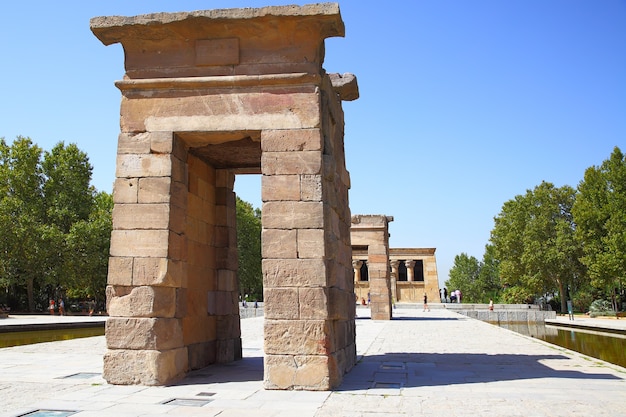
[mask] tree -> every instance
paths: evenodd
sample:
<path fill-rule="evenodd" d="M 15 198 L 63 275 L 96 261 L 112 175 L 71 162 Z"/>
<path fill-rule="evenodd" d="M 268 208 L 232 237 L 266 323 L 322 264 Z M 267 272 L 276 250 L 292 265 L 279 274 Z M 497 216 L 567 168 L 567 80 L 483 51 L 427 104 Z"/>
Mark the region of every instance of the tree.
<path fill-rule="evenodd" d="M 70 231 L 65 237 L 68 250 L 65 264 L 65 268 L 69 294 L 74 298 L 84 298 L 93 297 L 97 304 L 105 292 L 107 278 L 110 241 L 112 226 L 112 216 L 113 202 L 111 194 L 100 192 L 95 196 L 91 212 L 88 219 L 78 221 L 71 225 Z"/>
<path fill-rule="evenodd" d="M 28 307 L 31 311 L 35 309 L 34 294 L 36 280 L 43 281 L 49 277 L 50 264 L 46 265 L 46 251 L 51 243 L 58 243 L 54 231 L 46 227 L 42 220 L 45 212 L 42 195 L 42 187 L 44 179 L 41 167 L 41 158 L 42 150 L 28 138 L 18 137 L 10 147 L 4 139 L 0 139 L 0 160 L 2 167 L 0 171 L 0 229 L 3 237 L 0 241 L 0 256 L 7 285 L 14 285 L 25 287 L 27 292 Z"/>
<path fill-rule="evenodd" d="M 454 264 L 449 273 L 450 278 L 445 284 L 449 290 L 461 289 L 465 301 L 473 303 L 487 303 L 491 299 L 497 298 L 500 288 L 498 261 L 494 257 L 492 245 L 486 245 L 485 252 L 482 263 L 474 257 L 463 253 L 454 257 Z"/>
<path fill-rule="evenodd" d="M 10 145 L 0 138 L 0 233 L 2 237 L 0 241 L 0 281 L 6 289 L 15 289 L 15 293 L 26 291 L 26 303 L 30 311 L 36 310 L 38 300 L 40 308 L 45 307 L 48 296 L 55 296 L 56 289 L 67 286 L 68 281 L 65 269 L 70 252 L 66 244 L 73 240 L 66 238 L 75 224 L 88 221 L 94 202 L 94 190 L 89 184 L 92 169 L 85 154 L 73 144 L 66 146 L 61 142 L 50 151 L 45 153 L 28 138 L 19 137 Z M 93 230 L 81 236 L 87 241 L 92 237 Z M 40 299 L 36 299 L 37 293 L 41 294 Z"/>
<path fill-rule="evenodd" d="M 476 296 L 479 302 L 486 303 L 491 299 L 494 300 L 498 300 L 501 290 L 499 262 L 495 255 L 495 251 L 492 245 L 487 244 L 485 248 L 485 252 L 480 266 L 480 270 L 474 290 L 476 292 Z"/>
<path fill-rule="evenodd" d="M 263 295 L 262 279 L 261 236 L 261 213 L 260 209 L 256 209 L 249 203 L 244 201 L 237 197 L 236 201 L 237 223 L 237 244 L 239 264 L 238 269 L 238 273 L 240 292 L 244 297 L 247 294 L 254 299 L 261 300 Z"/>
<path fill-rule="evenodd" d="M 578 196 L 573 209 L 574 218 L 577 225 L 576 236 L 583 249 L 582 263 L 588 268 L 588 274 L 594 287 L 603 289 L 611 294 L 614 308 L 617 308 L 615 297 L 616 289 L 622 290 L 626 276 L 626 158 L 618 147 L 615 147 L 609 159 L 604 161 L 599 167 L 594 166 L 589 168 L 585 171 L 584 178 L 578 186 Z"/>
<path fill-rule="evenodd" d="M 478 278 L 480 271 L 480 263 L 475 257 L 469 256 L 465 253 L 461 253 L 460 255 L 455 255 L 453 267 L 449 270 L 449 278 L 445 283 L 446 287 L 450 291 L 461 290 L 463 299 L 469 302 L 477 302 L 474 291 L 475 283 Z"/>
<path fill-rule="evenodd" d="M 533 190 L 528 190 L 525 195 L 519 195 L 504 204 L 501 212 L 494 218 L 495 226 L 491 233 L 491 240 L 496 258 L 500 260 L 500 270 L 503 283 L 510 287 L 520 287 L 514 292 L 526 296 L 530 294 L 539 295 L 558 292 L 561 297 L 561 310 L 566 311 L 567 286 L 582 277 L 583 268 L 579 261 L 581 253 L 580 247 L 574 237 L 575 227 L 571 210 L 576 198 L 576 191 L 567 185 L 557 189 L 553 184 L 544 181 Z"/>
<path fill-rule="evenodd" d="M 90 183 L 93 169 L 86 154 L 79 149 L 75 144 L 66 145 L 60 141 L 50 152 L 45 152 L 42 166 L 45 179 L 43 186 L 43 193 L 46 209 L 47 223 L 56 225 L 64 233 L 68 233 L 72 224 L 89 219 L 94 199 L 94 190 Z"/>

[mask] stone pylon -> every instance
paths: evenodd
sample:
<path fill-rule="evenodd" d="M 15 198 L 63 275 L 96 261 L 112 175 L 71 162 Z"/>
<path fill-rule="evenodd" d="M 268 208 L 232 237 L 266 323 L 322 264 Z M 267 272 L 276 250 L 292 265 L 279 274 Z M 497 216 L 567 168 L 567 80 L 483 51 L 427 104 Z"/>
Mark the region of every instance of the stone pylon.
<path fill-rule="evenodd" d="M 105 45 L 121 43 L 125 54 L 125 76 L 116 83 L 122 94 L 110 262 L 107 292 L 108 318 L 106 333 L 108 351 L 104 363 L 104 379 L 115 384 L 165 384 L 182 377 L 189 370 L 242 357 L 238 307 L 237 252 L 234 183 L 237 174 L 262 173 L 262 234 L 265 305 L 265 388 L 326 390 L 338 385 L 356 360 L 353 288 L 350 241 L 349 175 L 345 167 L 343 101 L 359 97 L 355 76 L 328 74 L 322 68 L 325 38 L 345 35 L 338 4 L 200 11 L 185 13 L 163 13 L 130 17 L 98 17 L 91 20 L 91 30 Z"/>
<path fill-rule="evenodd" d="M 354 215 L 352 219 L 352 231 L 351 240 L 353 247 L 367 253 L 367 263 L 369 279 L 369 292 L 371 316 L 372 320 L 390 320 L 392 316 L 392 291 L 390 277 L 389 250 L 389 235 L 388 224 L 395 219 L 391 216 L 381 215 Z"/>

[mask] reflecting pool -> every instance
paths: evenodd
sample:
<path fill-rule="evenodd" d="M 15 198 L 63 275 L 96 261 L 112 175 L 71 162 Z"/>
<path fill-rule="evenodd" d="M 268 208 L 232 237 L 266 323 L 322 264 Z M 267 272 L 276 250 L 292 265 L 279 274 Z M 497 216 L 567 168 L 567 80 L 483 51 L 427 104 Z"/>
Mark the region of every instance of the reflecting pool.
<path fill-rule="evenodd" d="M 105 330 L 104 326 L 99 326 L 101 327 L 52 330 L 43 330 L 19 332 L 12 332 L 0 333 L 0 348 L 38 343 L 65 340 L 88 337 L 104 335 Z"/>
<path fill-rule="evenodd" d="M 508 323 L 500 323 L 499 326 L 522 334 L 540 339 L 552 344 L 559 346 L 596 358 L 624 367 L 626 367 L 626 335 L 577 329 L 565 329 L 541 323 L 512 322 Z"/>

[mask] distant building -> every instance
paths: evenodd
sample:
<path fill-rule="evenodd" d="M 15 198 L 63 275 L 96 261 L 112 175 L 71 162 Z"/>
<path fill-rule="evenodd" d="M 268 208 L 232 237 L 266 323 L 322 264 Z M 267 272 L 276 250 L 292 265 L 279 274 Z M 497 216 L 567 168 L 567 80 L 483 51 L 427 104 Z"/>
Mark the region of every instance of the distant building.
<path fill-rule="evenodd" d="M 352 242 L 352 264 L 354 269 L 355 293 L 358 302 L 371 300 L 374 294 L 378 300 L 382 293 L 383 300 L 389 294 L 392 303 L 422 303 L 424 294 L 427 294 L 429 303 L 439 303 L 440 300 L 435 252 L 436 248 L 389 248 L 388 222 L 393 221 L 393 217 L 378 215 L 357 215 L 352 218 L 351 236 Z"/>

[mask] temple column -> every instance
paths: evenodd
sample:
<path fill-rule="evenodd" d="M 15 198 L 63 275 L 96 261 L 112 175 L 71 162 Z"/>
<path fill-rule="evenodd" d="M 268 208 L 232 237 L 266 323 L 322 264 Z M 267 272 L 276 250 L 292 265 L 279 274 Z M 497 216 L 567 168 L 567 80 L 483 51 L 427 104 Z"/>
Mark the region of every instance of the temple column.
<path fill-rule="evenodd" d="M 390 275 L 391 287 L 392 297 L 392 301 L 394 302 L 398 301 L 397 294 L 397 288 L 396 281 L 397 283 L 398 272 L 399 260 L 390 260 L 391 273 Z"/>
<path fill-rule="evenodd" d="M 407 269 L 407 281 L 412 282 L 414 281 L 414 271 L 415 261 L 413 260 L 405 260 L 404 263 Z"/>
<path fill-rule="evenodd" d="M 359 260 L 353 260 L 352 263 L 353 268 L 354 272 L 354 279 L 355 283 L 359 282 L 361 279 L 361 267 L 363 263 L 363 261 Z"/>

